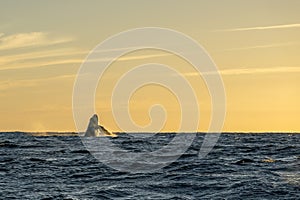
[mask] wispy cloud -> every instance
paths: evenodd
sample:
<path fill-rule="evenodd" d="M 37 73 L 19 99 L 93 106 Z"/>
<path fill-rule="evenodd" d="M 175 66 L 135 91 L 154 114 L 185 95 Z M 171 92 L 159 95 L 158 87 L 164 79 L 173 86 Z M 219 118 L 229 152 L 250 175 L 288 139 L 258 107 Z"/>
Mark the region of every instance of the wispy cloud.
<path fill-rule="evenodd" d="M 161 53 L 159 54 L 144 55 L 134 56 L 128 56 L 122 57 L 119 59 L 117 60 L 122 61 L 138 60 L 145 59 L 159 57 L 163 57 L 173 55 L 169 53 Z"/>
<path fill-rule="evenodd" d="M 41 67 L 58 65 L 67 64 L 80 64 L 84 62 L 103 62 L 112 61 L 113 59 L 114 58 L 106 57 L 102 58 L 99 55 L 99 59 L 95 59 L 86 61 L 84 59 L 76 58 L 68 58 L 68 59 L 61 57 L 63 58 L 59 58 L 52 60 L 46 60 L 48 61 L 43 60 L 39 60 L 36 62 L 31 62 L 25 63 L 27 62 L 20 64 L 21 63 L 11 64 L 6 66 L 2 65 L 2 68 L 0 64 L 0 71 L 7 70 L 13 70 L 29 68 L 34 68 Z M 139 60 L 151 58 L 169 56 L 173 54 L 165 53 L 161 53 L 159 54 L 144 55 L 132 56 L 127 56 L 121 57 L 116 61 L 126 61 Z M 78 54 L 80 53 L 79 51 Z M 1 63 L 1 58 L 0 61 Z"/>
<path fill-rule="evenodd" d="M 227 29 L 218 30 L 215 32 L 223 32 L 240 31 L 245 31 L 260 30 L 264 30 L 279 29 L 296 28 L 300 28 L 300 24 L 281 24 L 283 25 L 278 25 L 264 26 L 248 27 L 237 28 Z"/>
<path fill-rule="evenodd" d="M 151 58 L 164 57 L 174 55 L 170 53 L 155 53 L 157 54 L 153 54 L 137 55 L 138 56 L 130 55 L 132 56 L 126 55 L 122 56 L 116 59 L 113 57 L 108 56 L 103 58 L 101 54 L 99 54 L 99 58 L 94 59 L 90 59 L 87 61 L 85 62 L 104 62 L 116 60 L 117 61 L 124 61 L 141 60 Z M 107 52 L 110 51 L 112 50 L 107 50 Z"/>
<path fill-rule="evenodd" d="M 52 58 L 68 56 L 82 55 L 87 54 L 88 51 L 79 50 L 70 48 L 60 48 L 62 49 L 48 50 L 44 51 L 40 51 L 25 53 L 12 55 L 4 56 L 0 57 L 0 67 L 12 63 L 20 62 L 20 60 L 23 64 L 26 61 L 32 60 L 30 61 L 41 59 Z"/>
<path fill-rule="evenodd" d="M 2 34 L 0 38 L 0 50 L 4 50 L 22 48 L 26 47 L 39 46 L 53 45 L 56 44 L 69 42 L 73 40 L 73 38 L 65 37 L 58 37 L 60 38 L 55 37 L 51 37 L 49 33 L 41 32 L 32 32 L 28 33 L 20 33 L 6 36 Z"/>
<path fill-rule="evenodd" d="M 231 51 L 242 50 L 259 49 L 268 48 L 279 47 L 290 46 L 299 45 L 300 43 L 298 42 L 288 42 L 284 43 L 279 43 L 271 44 L 261 45 L 249 46 L 243 47 L 231 48 L 224 50 L 227 51 Z"/>
<path fill-rule="evenodd" d="M 9 90 L 15 88 L 24 88 L 37 86 L 41 84 L 41 82 L 53 81 L 64 80 L 69 81 L 67 80 L 72 80 L 74 79 L 76 75 L 60 75 L 62 76 L 57 76 L 45 78 L 36 79 L 24 80 L 12 80 L 14 81 L 8 80 L 4 81 L 0 81 L 0 91 Z"/>
<path fill-rule="evenodd" d="M 72 58 L 70 59 L 66 59 L 62 58 L 64 59 L 57 59 L 50 61 L 46 61 L 42 60 L 32 63 L 32 62 L 20 64 L 13 64 L 9 65 L 6 67 L 2 67 L 1 66 L 0 71 L 12 70 L 25 69 L 30 69 L 42 67 L 59 65 L 68 64 L 79 64 L 83 62 L 83 60 L 81 59 Z"/>
<path fill-rule="evenodd" d="M 277 67 L 259 68 L 243 68 L 231 69 L 219 70 L 218 73 L 222 75 L 238 75 L 249 74 L 253 74 L 272 73 L 291 73 L 300 72 L 300 67 L 285 67 L 281 66 L 283 67 Z M 199 73 L 195 72 L 191 72 L 189 73 L 185 73 L 181 75 L 188 76 L 199 76 Z M 203 74 L 208 75 L 213 75 L 217 73 L 218 72 L 206 72 Z"/>
<path fill-rule="evenodd" d="M 221 70 L 221 74 L 226 75 L 235 75 L 248 74 L 252 74 L 269 73 L 289 73 L 300 72 L 300 67 L 272 67 L 268 68 L 251 68 L 239 69 L 235 69 Z"/>

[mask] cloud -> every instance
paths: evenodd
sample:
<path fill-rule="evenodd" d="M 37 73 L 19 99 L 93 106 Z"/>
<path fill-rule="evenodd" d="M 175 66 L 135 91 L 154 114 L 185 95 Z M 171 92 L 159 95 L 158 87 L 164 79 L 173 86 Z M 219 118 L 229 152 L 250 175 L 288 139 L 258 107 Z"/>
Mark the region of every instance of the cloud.
<path fill-rule="evenodd" d="M 100 54 L 99 57 L 100 58 L 87 61 L 83 59 L 77 58 L 68 58 L 70 59 L 62 58 L 54 59 L 50 61 L 40 60 L 37 62 L 24 63 L 20 64 L 21 63 L 16 63 L 8 65 L 6 65 L 1 64 L 1 58 L 0 60 L 0 71 L 9 70 L 14 70 L 28 68 L 32 68 L 50 66 L 66 64 L 80 64 L 84 62 L 105 62 L 113 60 L 113 58 L 107 57 L 101 58 Z M 116 61 L 124 61 L 139 60 L 157 57 L 160 57 L 169 56 L 173 54 L 165 53 L 161 53 L 159 54 L 146 55 L 132 56 L 127 56 L 121 57 Z M 76 52 L 79 54 L 85 52 Z M 11 58 L 10 62 L 11 61 L 16 58 Z M 65 56 L 66 53 L 61 54 Z M 19 56 L 21 57 L 20 59 L 24 56 Z M 75 54 L 70 54 L 73 55 Z M 1 65 L 3 66 L 2 68 Z"/>
<path fill-rule="evenodd" d="M 2 55 L 0 58 L 0 71 L 11 70 L 15 70 L 29 68 L 35 68 L 49 66 L 68 64 L 81 64 L 84 60 L 84 56 L 89 54 L 89 51 L 80 49 L 68 48 L 63 47 L 59 47 L 53 50 L 48 50 L 37 48 L 26 49 L 26 53 L 17 53 L 17 51 L 11 51 L 6 55 Z M 32 32 L 28 33 L 20 33 L 7 36 L 0 32 L 0 50 L 8 50 L 21 48 L 28 47 L 39 47 L 52 45 L 56 44 L 65 43 L 73 40 L 73 38 L 61 37 L 55 37 L 45 32 Z M 120 51 L 127 50 L 135 49 L 135 47 L 128 47 L 126 48 L 108 49 L 100 51 L 96 51 L 95 53 L 99 53 L 99 58 L 87 61 L 90 62 L 104 62 L 109 61 L 114 59 L 110 56 L 110 52 Z M 162 54 L 158 54 L 135 56 L 123 56 L 116 60 L 120 61 L 125 61 L 143 59 L 151 58 L 156 57 L 168 56 L 169 54 L 166 53 Z"/>
<path fill-rule="evenodd" d="M 237 28 L 229 29 L 217 30 L 217 32 L 224 32 L 241 31 L 245 31 L 260 30 L 264 30 L 279 29 L 296 28 L 300 28 L 300 24 L 282 24 L 284 25 L 280 25 L 264 26 L 249 27 Z"/>
<path fill-rule="evenodd" d="M 74 79 L 76 75 L 72 74 L 74 75 L 63 75 L 46 78 L 37 79 L 23 80 L 14 80 L 12 81 L 8 80 L 4 81 L 0 81 L 0 91 L 9 90 L 15 88 L 24 88 L 37 86 L 41 84 L 41 82 L 53 81 L 64 80 L 72 80 Z"/>
<path fill-rule="evenodd" d="M 27 47 L 40 46 L 44 46 L 57 44 L 69 42 L 73 40 L 73 38 L 62 37 L 58 38 L 50 37 L 50 33 L 40 32 L 31 32 L 29 33 L 20 33 L 7 36 L 0 36 L 0 50 L 4 50 L 22 48 Z"/>
<path fill-rule="evenodd" d="M 250 74 L 268 73 L 287 73 L 300 72 L 300 67 L 272 67 L 268 68 L 253 68 L 235 69 L 221 70 L 221 74 L 224 75 L 233 75 Z"/>
<path fill-rule="evenodd" d="M 67 64 L 79 64 L 83 62 L 83 60 L 74 58 L 76 59 L 56 59 L 52 61 L 40 61 L 32 63 L 16 64 L 10 65 L 7 67 L 0 68 L 0 71 L 12 70 L 25 69 L 29 69 L 42 67 L 58 65 Z"/>
<path fill-rule="evenodd" d="M 285 67 L 281 66 L 283 67 L 277 67 L 259 68 L 240 68 L 234 69 L 218 70 L 219 74 L 224 75 L 238 75 L 249 74 L 253 74 L 272 73 L 291 73 L 300 72 L 300 67 Z M 199 73 L 195 72 L 190 72 L 192 73 L 185 73 L 181 75 L 188 76 L 199 76 Z M 216 72 L 206 72 L 205 75 L 212 75 L 216 74 Z"/>
<path fill-rule="evenodd" d="M 224 51 L 229 51 L 244 50 L 255 49 L 268 48 L 279 47 L 290 46 L 299 45 L 300 43 L 296 42 L 287 42 L 285 43 L 278 43 L 263 45 L 250 46 L 246 47 L 233 48 L 227 49 Z"/>
<path fill-rule="evenodd" d="M 89 52 L 87 51 L 80 50 L 68 48 L 62 48 L 60 49 L 50 50 L 44 51 L 40 51 L 25 53 L 12 55 L 4 56 L 0 57 L 0 69 L 2 65 L 3 66 L 6 66 L 11 63 L 21 62 L 24 63 L 25 61 L 34 60 L 44 59 L 49 58 L 60 57 L 78 55 L 86 54 Z"/>
<path fill-rule="evenodd" d="M 161 53 L 159 54 L 146 55 L 134 56 L 128 56 L 122 57 L 117 60 L 122 61 L 138 60 L 152 58 L 159 57 L 163 57 L 173 55 L 169 53 Z M 110 58 L 105 58 L 107 59 L 103 61 L 106 61 Z"/>

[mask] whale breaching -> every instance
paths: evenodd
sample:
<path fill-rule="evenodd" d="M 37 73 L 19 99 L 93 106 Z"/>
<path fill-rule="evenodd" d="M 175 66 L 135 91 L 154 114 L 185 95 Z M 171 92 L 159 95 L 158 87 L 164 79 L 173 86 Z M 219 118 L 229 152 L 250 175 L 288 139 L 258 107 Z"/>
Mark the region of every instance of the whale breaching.
<path fill-rule="evenodd" d="M 90 118 L 89 123 L 87 129 L 84 136 L 88 137 L 92 137 L 107 136 L 116 136 L 115 134 L 111 133 L 106 129 L 103 126 L 99 125 L 98 124 L 98 118 L 97 114 L 95 114 Z"/>

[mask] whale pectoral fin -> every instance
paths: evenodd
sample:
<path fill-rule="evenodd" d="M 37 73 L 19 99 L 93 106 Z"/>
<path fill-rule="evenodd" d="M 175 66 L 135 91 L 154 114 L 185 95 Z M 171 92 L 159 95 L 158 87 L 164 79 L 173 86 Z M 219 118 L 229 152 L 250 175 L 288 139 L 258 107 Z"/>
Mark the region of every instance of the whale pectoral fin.
<path fill-rule="evenodd" d="M 111 133 L 106 129 L 104 127 L 99 125 L 98 127 L 100 131 L 104 134 L 109 135 L 111 135 Z"/>

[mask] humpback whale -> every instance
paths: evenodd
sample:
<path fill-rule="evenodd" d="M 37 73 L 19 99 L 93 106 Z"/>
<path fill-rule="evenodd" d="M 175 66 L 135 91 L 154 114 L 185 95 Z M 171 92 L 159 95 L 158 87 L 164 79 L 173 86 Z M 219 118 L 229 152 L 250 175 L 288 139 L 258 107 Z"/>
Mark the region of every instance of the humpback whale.
<path fill-rule="evenodd" d="M 95 114 L 90 118 L 89 123 L 87 129 L 84 136 L 88 137 L 92 137 L 107 136 L 116 136 L 115 134 L 111 133 L 106 129 L 102 126 L 98 124 L 98 116 L 99 115 Z"/>

